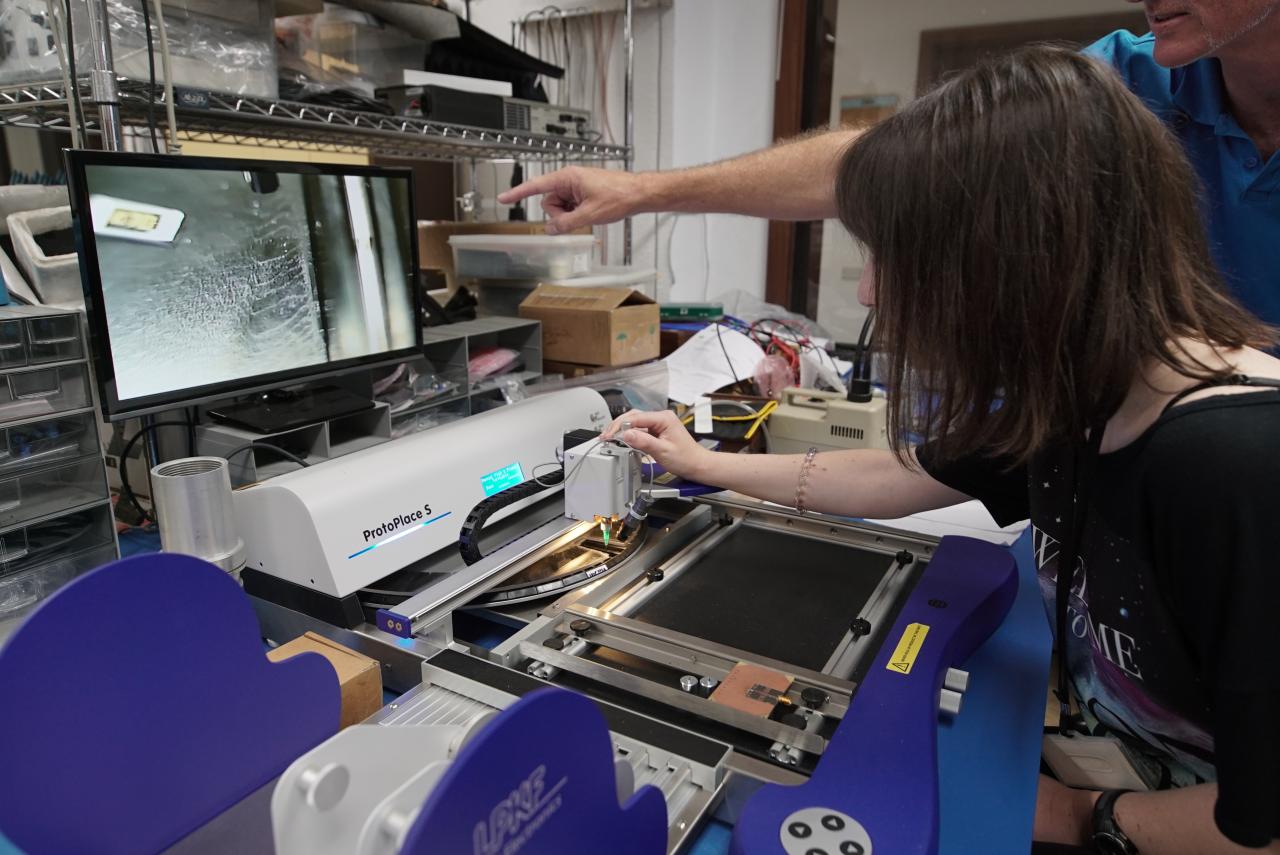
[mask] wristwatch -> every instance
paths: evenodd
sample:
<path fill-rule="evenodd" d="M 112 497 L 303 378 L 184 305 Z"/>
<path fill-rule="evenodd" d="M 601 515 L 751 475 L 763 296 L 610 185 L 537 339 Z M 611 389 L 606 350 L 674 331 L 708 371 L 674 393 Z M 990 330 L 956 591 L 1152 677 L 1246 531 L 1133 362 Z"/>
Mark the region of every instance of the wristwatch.
<path fill-rule="evenodd" d="M 1114 807 L 1117 799 L 1130 790 L 1110 790 L 1104 792 L 1096 801 L 1092 814 L 1092 846 L 1101 855 L 1139 855 L 1137 848 L 1116 823 L 1114 815 Z"/>

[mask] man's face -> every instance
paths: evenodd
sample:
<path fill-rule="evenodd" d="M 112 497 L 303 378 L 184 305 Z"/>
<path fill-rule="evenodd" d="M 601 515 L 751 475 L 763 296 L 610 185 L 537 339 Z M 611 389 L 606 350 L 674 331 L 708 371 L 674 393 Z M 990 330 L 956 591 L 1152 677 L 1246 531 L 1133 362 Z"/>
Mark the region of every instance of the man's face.
<path fill-rule="evenodd" d="M 1220 54 L 1224 50 L 1241 48 L 1258 41 L 1258 49 L 1275 50 L 1276 46 L 1266 44 L 1259 29 L 1264 24 L 1280 25 L 1280 0 L 1129 0 L 1142 3 L 1152 32 L 1156 39 L 1155 59 L 1161 66 L 1170 67 L 1185 65 L 1203 57 Z"/>

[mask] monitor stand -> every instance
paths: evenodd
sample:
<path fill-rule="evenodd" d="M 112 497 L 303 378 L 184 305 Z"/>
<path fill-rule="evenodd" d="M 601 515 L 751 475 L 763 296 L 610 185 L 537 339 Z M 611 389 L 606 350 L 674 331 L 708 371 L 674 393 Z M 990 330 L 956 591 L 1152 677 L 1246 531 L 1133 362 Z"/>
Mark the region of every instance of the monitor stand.
<path fill-rule="evenodd" d="M 209 409 L 207 414 L 217 421 L 261 434 L 276 433 L 357 413 L 374 408 L 375 402 L 335 386 L 322 386 L 299 391 L 273 391 L 247 402 L 229 404 Z"/>

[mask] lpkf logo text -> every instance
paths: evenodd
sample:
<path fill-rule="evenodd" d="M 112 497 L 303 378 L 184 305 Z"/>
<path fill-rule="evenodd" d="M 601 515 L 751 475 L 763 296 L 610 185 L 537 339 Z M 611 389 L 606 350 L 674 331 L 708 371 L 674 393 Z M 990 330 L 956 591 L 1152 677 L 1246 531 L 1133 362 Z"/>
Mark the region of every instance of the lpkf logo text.
<path fill-rule="evenodd" d="M 539 765 L 504 799 L 492 807 L 487 821 L 476 823 L 473 833 L 473 855 L 512 855 L 524 846 L 544 822 L 552 816 L 561 804 L 559 792 L 568 781 L 567 777 L 560 779 L 550 790 L 546 788 L 546 766 Z"/>

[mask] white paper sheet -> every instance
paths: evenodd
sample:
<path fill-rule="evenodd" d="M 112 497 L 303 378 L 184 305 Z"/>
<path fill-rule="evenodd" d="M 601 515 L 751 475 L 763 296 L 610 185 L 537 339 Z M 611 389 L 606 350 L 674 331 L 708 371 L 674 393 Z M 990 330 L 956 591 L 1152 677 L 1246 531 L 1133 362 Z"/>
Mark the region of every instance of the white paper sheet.
<path fill-rule="evenodd" d="M 753 377 L 756 367 L 765 355 L 763 350 L 747 336 L 730 328 L 711 325 L 699 332 L 665 359 L 670 377 L 670 399 L 691 406 L 700 396 L 713 392 L 735 381 Z"/>
<path fill-rule="evenodd" d="M 865 522 L 914 533 L 938 537 L 950 535 L 962 535 L 1004 546 L 1012 545 L 1028 526 L 1030 522 L 1024 521 L 1005 527 L 999 527 L 981 502 L 973 500 L 953 506 L 919 513 L 907 517 L 895 519 L 866 519 Z M 762 501 L 762 505 L 784 508 L 788 506 Z M 736 493 L 727 492 L 731 496 L 742 496 Z"/>
<path fill-rule="evenodd" d="M 952 507 L 923 512 L 905 518 L 889 520 L 868 520 L 881 525 L 934 536 L 963 535 L 1001 545 L 1009 545 L 1015 542 L 1029 524 L 1025 521 L 1005 527 L 998 526 L 985 507 L 979 501 L 970 501 Z"/>

